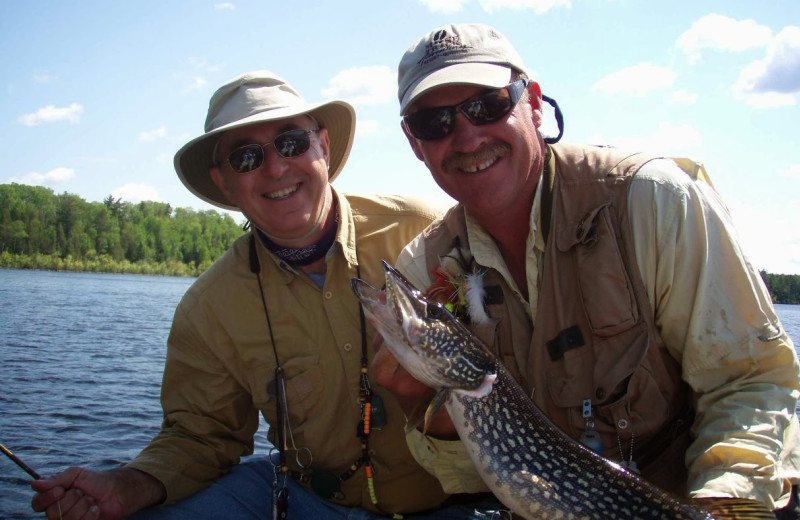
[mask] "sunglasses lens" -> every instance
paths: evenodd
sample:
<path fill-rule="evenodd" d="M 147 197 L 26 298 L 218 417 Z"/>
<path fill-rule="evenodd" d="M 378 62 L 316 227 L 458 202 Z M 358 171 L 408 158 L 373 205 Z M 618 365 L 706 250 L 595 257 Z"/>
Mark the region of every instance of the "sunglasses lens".
<path fill-rule="evenodd" d="M 230 153 L 228 160 L 233 170 L 238 173 L 245 173 L 253 170 L 259 167 L 263 161 L 263 151 L 261 146 L 256 144 L 252 144 L 237 148 Z"/>
<path fill-rule="evenodd" d="M 451 133 L 455 124 L 455 112 L 454 107 L 438 107 L 436 108 L 422 110 L 404 117 L 405 122 L 409 131 L 415 138 L 423 140 L 433 140 L 442 138 Z"/>
<path fill-rule="evenodd" d="M 273 144 L 278 153 L 285 158 L 292 158 L 303 154 L 310 148 L 310 132 L 303 130 L 293 130 L 279 135 L 275 139 Z"/>
<path fill-rule="evenodd" d="M 497 121 L 507 115 L 513 105 L 507 89 L 500 90 L 487 93 L 474 100 L 467 102 L 461 106 L 462 111 L 470 120 L 474 125 L 481 125 L 491 123 Z"/>

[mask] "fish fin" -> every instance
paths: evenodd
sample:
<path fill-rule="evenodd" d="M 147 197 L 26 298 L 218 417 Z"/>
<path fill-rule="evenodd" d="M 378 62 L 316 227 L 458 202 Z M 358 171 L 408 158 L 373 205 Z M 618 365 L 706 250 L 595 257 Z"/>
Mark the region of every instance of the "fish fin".
<path fill-rule="evenodd" d="M 754 500 L 738 498 L 714 497 L 706 498 L 694 498 L 689 500 L 690 504 L 710 514 L 712 520 L 775 520 L 775 515 L 766 505 L 761 502 Z"/>
<path fill-rule="evenodd" d="M 443 388 L 438 390 L 431 400 L 424 414 L 424 422 L 423 433 L 425 435 L 434 416 L 441 408 L 447 400 L 449 396 L 449 389 Z"/>

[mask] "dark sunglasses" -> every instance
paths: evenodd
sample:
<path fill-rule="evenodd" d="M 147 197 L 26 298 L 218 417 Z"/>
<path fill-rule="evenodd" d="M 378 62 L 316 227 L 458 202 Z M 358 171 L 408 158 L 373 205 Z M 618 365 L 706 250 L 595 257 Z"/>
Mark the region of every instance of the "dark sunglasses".
<path fill-rule="evenodd" d="M 522 96 L 529 81 L 523 78 L 510 84 L 503 88 L 482 93 L 468 99 L 456 105 L 436 107 L 420 110 L 414 113 L 405 115 L 403 119 L 407 129 L 412 136 L 421 140 L 435 140 L 443 138 L 450 134 L 454 130 L 456 121 L 456 111 L 461 112 L 473 125 L 484 125 L 498 121 L 507 115 L 516 105 Z"/>
<path fill-rule="evenodd" d="M 316 129 L 311 130 L 297 129 L 282 133 L 276 136 L 272 142 L 261 144 L 249 144 L 236 148 L 230 152 L 226 161 L 236 173 L 243 174 L 257 169 L 264 162 L 264 148 L 271 144 L 282 158 L 296 158 L 307 152 L 310 147 L 310 135 L 318 130 Z"/>

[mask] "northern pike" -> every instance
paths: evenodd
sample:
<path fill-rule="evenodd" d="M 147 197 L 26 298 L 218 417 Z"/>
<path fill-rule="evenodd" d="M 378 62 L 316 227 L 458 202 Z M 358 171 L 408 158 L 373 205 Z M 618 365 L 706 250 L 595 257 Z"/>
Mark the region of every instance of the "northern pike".
<path fill-rule="evenodd" d="M 383 336 L 384 344 L 413 377 L 437 391 L 428 410 L 428 417 L 444 404 L 480 476 L 498 499 L 516 514 L 530 520 L 547 519 L 651 519 L 676 520 L 775 519 L 774 514 L 763 504 L 754 500 L 722 498 L 684 500 L 673 496 L 574 440 L 549 420 L 481 341 L 440 303 L 429 300 L 395 269 L 384 261 L 386 290 L 378 290 L 358 278 L 352 279 L 352 288 L 362 304 L 367 318 Z"/>

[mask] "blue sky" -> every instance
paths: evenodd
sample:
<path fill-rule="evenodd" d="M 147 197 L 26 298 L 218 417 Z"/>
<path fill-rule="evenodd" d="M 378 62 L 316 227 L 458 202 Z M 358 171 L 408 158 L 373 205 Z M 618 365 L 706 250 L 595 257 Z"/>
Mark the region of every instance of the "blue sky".
<path fill-rule="evenodd" d="M 0 1 L 0 181 L 42 185 L 96 202 L 110 195 L 129 201 L 156 200 L 199 210 L 216 209 L 191 195 L 177 179 L 171 160 L 178 147 L 201 133 L 210 95 L 224 81 L 247 70 L 268 69 L 281 74 L 312 103 L 336 97 L 354 103 L 358 116 L 357 136 L 350 160 L 335 184 L 342 191 L 411 193 L 446 199 L 421 162 L 416 160 L 400 130 L 396 92 L 396 66 L 403 51 L 418 37 L 441 24 L 480 21 L 494 26 L 511 39 L 546 93 L 559 101 L 566 119 L 565 142 L 618 145 L 675 156 L 688 156 L 704 163 L 734 218 L 743 246 L 755 267 L 777 273 L 800 273 L 800 4 L 794 0 L 759 1 L 751 0 L 373 0 L 287 1 L 140 0 L 135 2 L 28 0 Z"/>

